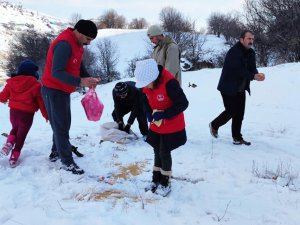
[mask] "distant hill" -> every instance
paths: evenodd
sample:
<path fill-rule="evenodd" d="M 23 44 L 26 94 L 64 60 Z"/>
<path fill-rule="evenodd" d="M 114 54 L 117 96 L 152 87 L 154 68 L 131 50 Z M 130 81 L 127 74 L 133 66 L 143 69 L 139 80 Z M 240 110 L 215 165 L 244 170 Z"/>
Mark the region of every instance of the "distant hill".
<path fill-rule="evenodd" d="M 0 80 L 5 76 L 4 72 L 2 68 L 4 62 L 7 56 L 7 52 L 9 51 L 9 42 L 11 41 L 15 34 L 29 28 L 33 28 L 36 30 L 43 32 L 48 32 L 61 30 L 69 25 L 67 22 L 62 19 L 57 18 L 44 14 L 37 12 L 24 9 L 22 5 L 17 5 L 10 3 L 6 1 L 0 1 L 0 39 L 1 43 L 0 48 Z"/>

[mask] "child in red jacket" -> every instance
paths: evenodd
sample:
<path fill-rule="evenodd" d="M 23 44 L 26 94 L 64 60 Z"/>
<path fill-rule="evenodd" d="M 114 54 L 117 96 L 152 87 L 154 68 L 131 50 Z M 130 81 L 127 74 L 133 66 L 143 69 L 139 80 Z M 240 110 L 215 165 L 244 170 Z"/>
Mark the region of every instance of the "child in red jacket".
<path fill-rule="evenodd" d="M 25 141 L 25 139 L 32 125 L 33 120 L 35 112 L 40 109 L 43 116 L 47 122 L 48 118 L 47 113 L 45 108 L 41 94 L 41 85 L 38 81 L 39 76 L 37 72 L 39 68 L 30 60 L 26 60 L 21 62 L 19 66 L 16 74 L 12 74 L 12 77 L 7 80 L 7 83 L 2 92 L 0 92 L 0 102 L 7 103 L 5 102 L 9 101 L 8 105 L 10 108 L 10 119 L 12 126 L 12 128 L 5 144 L 0 153 L 0 156 L 8 155 L 12 149 L 12 152 L 9 161 L 10 166 L 13 167 L 17 166 L 18 158 L 19 160 L 20 153 Z"/>

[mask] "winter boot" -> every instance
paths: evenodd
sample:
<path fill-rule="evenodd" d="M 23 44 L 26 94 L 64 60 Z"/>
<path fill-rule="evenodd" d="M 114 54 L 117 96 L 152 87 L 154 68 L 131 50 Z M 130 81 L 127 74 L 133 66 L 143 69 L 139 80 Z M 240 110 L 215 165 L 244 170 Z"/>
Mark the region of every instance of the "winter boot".
<path fill-rule="evenodd" d="M 212 125 L 212 123 L 209 123 L 210 132 L 211 134 L 214 138 L 218 138 L 218 129 L 215 129 Z"/>
<path fill-rule="evenodd" d="M 10 167 L 13 168 L 17 166 L 18 165 L 18 161 L 20 154 L 20 152 L 18 151 L 13 150 L 10 157 L 9 162 Z"/>
<path fill-rule="evenodd" d="M 248 146 L 251 145 L 251 142 L 246 141 L 242 138 L 236 139 L 235 137 L 233 140 L 233 144 L 238 145 L 242 145 L 243 144 Z"/>
<path fill-rule="evenodd" d="M 64 165 L 60 168 L 63 169 L 64 169 L 64 170 L 72 172 L 74 174 L 79 175 L 84 174 L 84 170 L 79 167 L 75 162 L 70 163 L 69 165 L 63 164 Z"/>
<path fill-rule="evenodd" d="M 153 193 L 155 192 L 159 184 L 161 176 L 161 172 L 159 171 L 153 171 L 152 180 L 152 181 L 149 185 L 145 187 L 145 192 L 149 191 L 149 190 Z"/>
<path fill-rule="evenodd" d="M 166 175 L 161 175 L 160 183 L 155 191 L 155 194 L 162 195 L 160 196 L 166 197 L 171 191 L 171 186 L 169 180 L 170 180 L 170 176 Z"/>
<path fill-rule="evenodd" d="M 49 160 L 52 162 L 56 162 L 59 158 L 59 155 L 57 151 L 52 151 L 49 156 Z"/>
<path fill-rule="evenodd" d="M 3 147 L 0 153 L 0 157 L 3 157 L 8 155 L 13 148 L 13 144 L 9 142 L 7 142 Z"/>

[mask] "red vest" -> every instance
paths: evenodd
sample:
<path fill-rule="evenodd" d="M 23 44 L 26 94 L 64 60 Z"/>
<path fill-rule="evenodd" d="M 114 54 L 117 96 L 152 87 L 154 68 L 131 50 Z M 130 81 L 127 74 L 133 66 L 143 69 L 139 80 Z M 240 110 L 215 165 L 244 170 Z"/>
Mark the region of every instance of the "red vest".
<path fill-rule="evenodd" d="M 63 40 L 68 42 L 69 43 L 71 47 L 72 53 L 65 68 L 66 72 L 73 75 L 73 76 L 78 77 L 80 76 L 80 67 L 84 51 L 83 47 L 78 45 L 78 41 L 76 37 L 71 28 L 69 28 L 64 31 L 52 42 L 50 46 L 47 54 L 46 65 L 44 71 L 44 73 L 42 79 L 42 84 L 47 87 L 50 88 L 57 89 L 65 92 L 70 93 L 76 90 L 76 87 L 67 84 L 57 79 L 52 76 L 52 69 L 53 53 L 53 49 L 57 43 L 58 42 Z"/>
<path fill-rule="evenodd" d="M 156 89 L 143 88 L 143 91 L 147 96 L 149 104 L 152 110 L 156 109 L 157 110 L 164 110 L 172 106 L 173 105 L 173 101 L 172 100 L 168 95 L 166 89 L 166 84 L 169 80 L 174 79 L 176 80 L 174 76 L 168 71 L 164 69 L 162 72 L 160 83 Z M 159 127 L 154 124 L 155 123 L 150 123 L 150 130 L 151 130 L 158 133 L 165 134 L 174 133 L 183 130 L 185 127 L 184 115 L 183 112 L 182 112 L 177 115 L 171 118 L 165 119 L 163 119 L 162 123 Z"/>

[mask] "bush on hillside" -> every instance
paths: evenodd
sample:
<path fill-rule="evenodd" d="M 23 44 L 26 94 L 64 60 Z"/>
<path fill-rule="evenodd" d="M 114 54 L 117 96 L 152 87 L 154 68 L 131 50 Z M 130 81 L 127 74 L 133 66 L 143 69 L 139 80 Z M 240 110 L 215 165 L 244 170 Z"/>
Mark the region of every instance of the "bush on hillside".
<path fill-rule="evenodd" d="M 5 64 L 5 69 L 8 75 L 15 73 L 16 69 L 20 62 L 26 59 L 30 59 L 34 61 L 39 67 L 39 71 L 41 75 L 45 65 L 47 52 L 51 42 L 55 37 L 53 33 L 39 33 L 32 29 L 28 29 L 24 31 L 15 35 L 15 36 L 9 44 L 9 53 L 6 65 Z"/>

